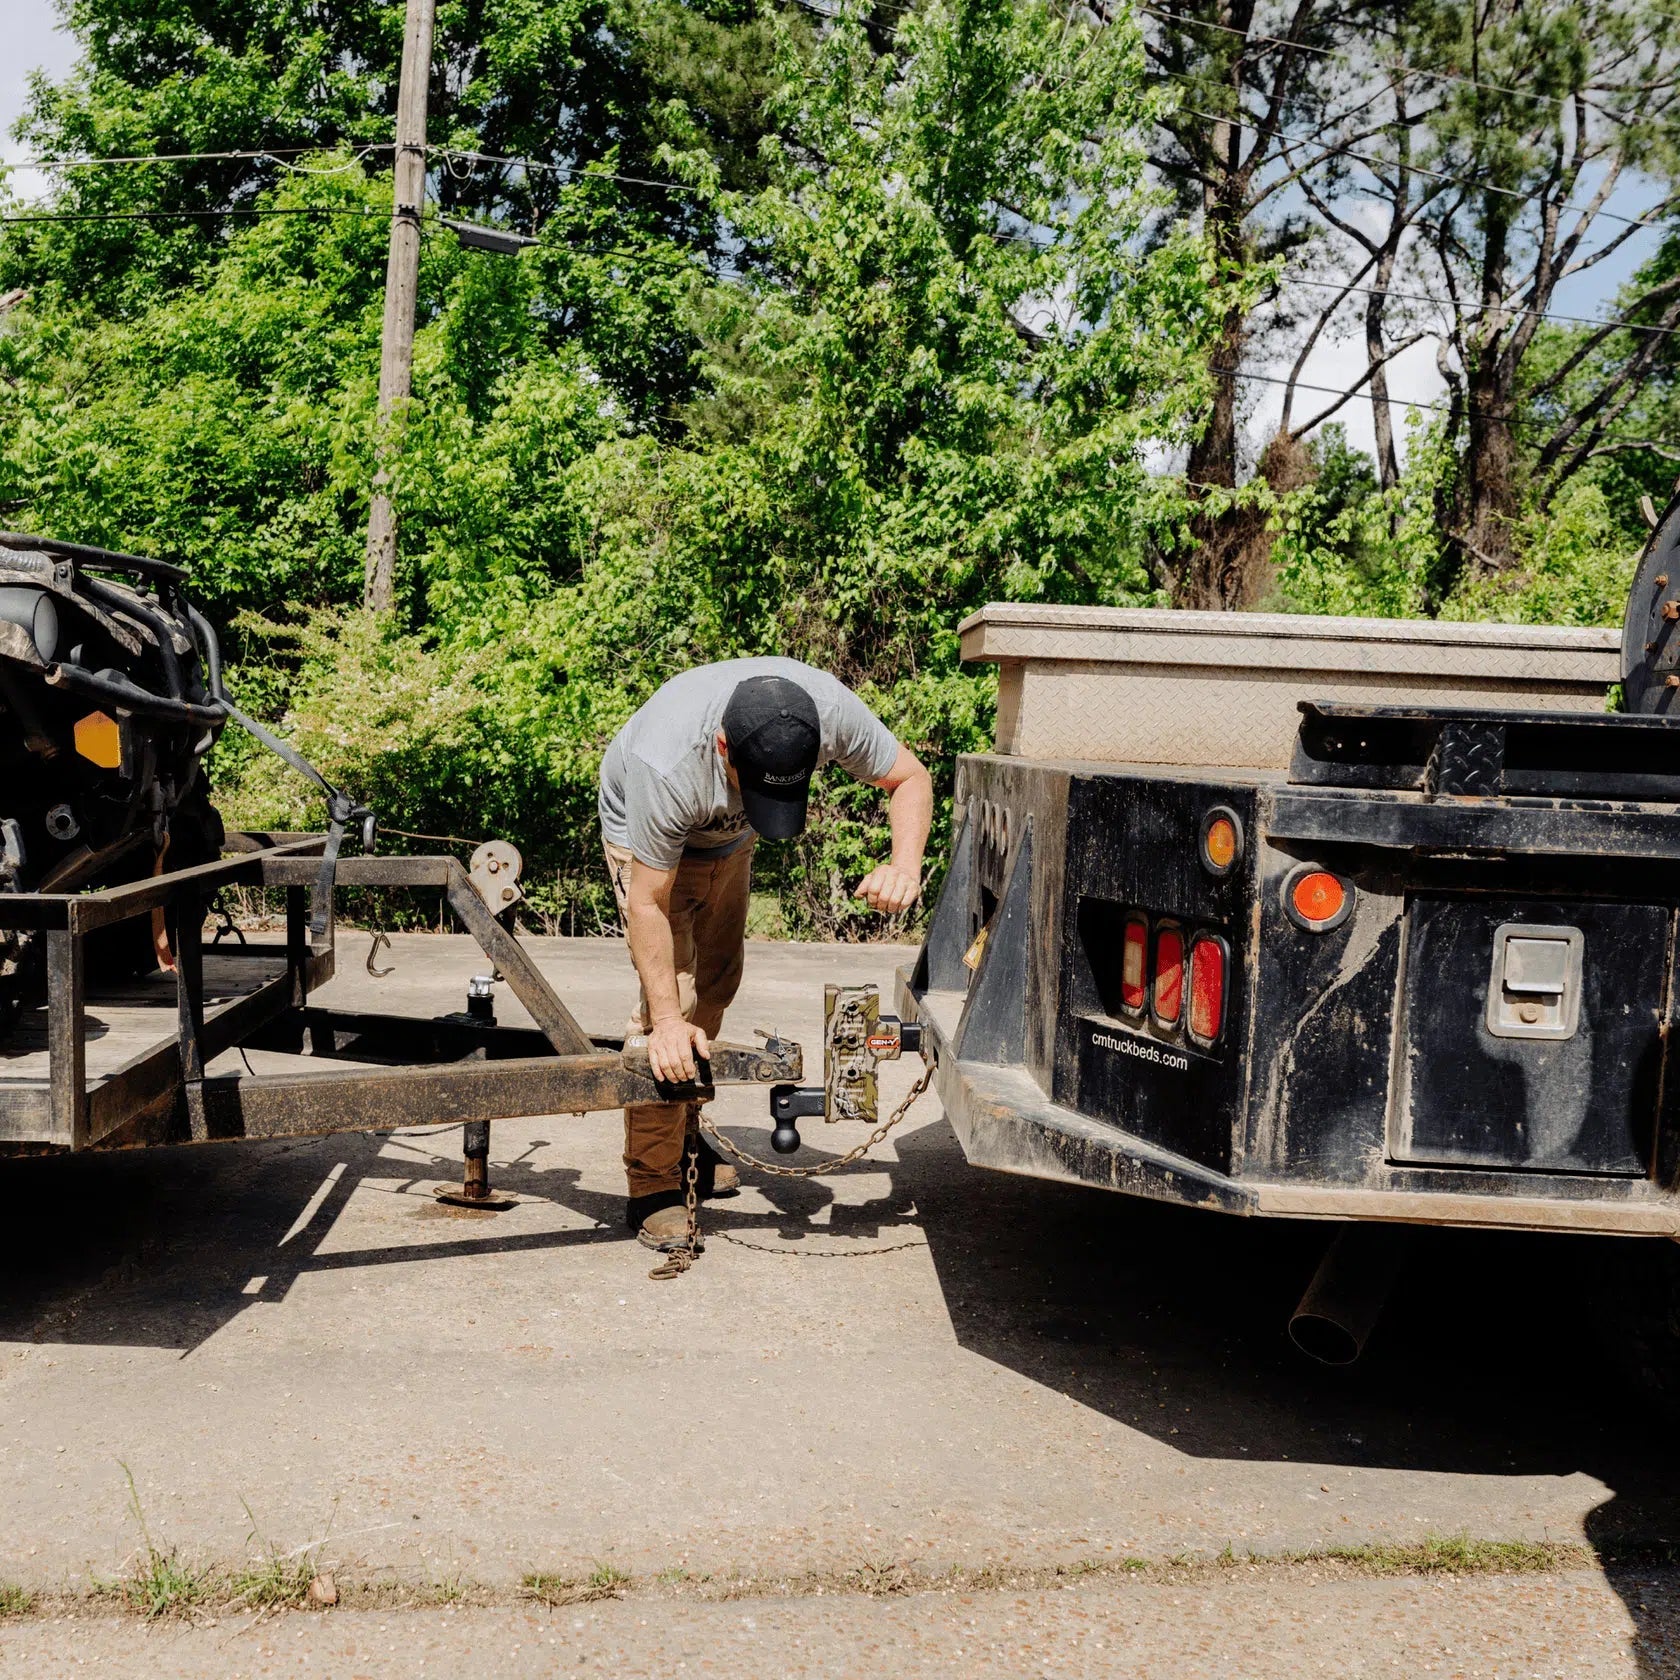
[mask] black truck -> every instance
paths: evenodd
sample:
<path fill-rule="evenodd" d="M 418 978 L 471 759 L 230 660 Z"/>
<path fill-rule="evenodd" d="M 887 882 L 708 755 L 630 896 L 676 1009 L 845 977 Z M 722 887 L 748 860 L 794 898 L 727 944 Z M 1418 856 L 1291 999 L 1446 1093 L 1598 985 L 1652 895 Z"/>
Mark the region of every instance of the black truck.
<path fill-rule="evenodd" d="M 1315 696 L 1310 672 L 1289 696 L 1298 719 L 1287 763 L 1245 768 L 986 753 L 959 762 L 954 854 L 918 960 L 900 979 L 900 1007 L 937 1060 L 937 1092 L 972 1164 L 1240 1214 L 1343 1222 L 1293 1328 L 1307 1350 L 1335 1362 L 1355 1357 L 1381 1303 L 1383 1230 L 1406 1222 L 1680 1239 L 1680 1070 L 1672 1064 L 1680 878 L 1680 503 L 1656 530 L 1634 581 L 1621 652 L 1622 710 L 1568 709 L 1539 682 L 1536 704 L 1440 703 L 1438 683 L 1373 699 Z M 1110 706 L 1071 727 L 1125 732 L 1124 668 Z M 1668 1324 L 1680 1326 L 1680 1286 L 1672 1289 Z"/>

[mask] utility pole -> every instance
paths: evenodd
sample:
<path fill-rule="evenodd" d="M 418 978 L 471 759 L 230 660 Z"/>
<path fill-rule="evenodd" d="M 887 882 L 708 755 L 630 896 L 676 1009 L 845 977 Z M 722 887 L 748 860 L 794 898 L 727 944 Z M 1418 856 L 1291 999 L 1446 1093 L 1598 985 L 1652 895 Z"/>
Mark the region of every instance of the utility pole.
<path fill-rule="evenodd" d="M 426 118 L 436 0 L 408 0 L 396 119 L 392 219 L 387 273 L 378 400 L 377 470 L 373 486 L 365 558 L 364 605 L 377 611 L 388 610 L 393 602 L 397 531 L 390 495 L 389 432 L 393 411 L 411 395 L 412 359 L 426 162 Z"/>

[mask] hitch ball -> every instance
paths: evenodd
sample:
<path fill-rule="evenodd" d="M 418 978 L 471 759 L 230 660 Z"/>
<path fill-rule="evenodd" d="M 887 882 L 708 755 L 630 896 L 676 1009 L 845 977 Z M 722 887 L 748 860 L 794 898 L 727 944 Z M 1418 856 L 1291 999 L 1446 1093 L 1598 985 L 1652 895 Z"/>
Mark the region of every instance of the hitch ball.
<path fill-rule="evenodd" d="M 822 1087 L 803 1087 L 786 1084 L 772 1086 L 770 1093 L 771 1114 L 775 1124 L 771 1139 L 773 1149 L 778 1153 L 789 1154 L 799 1150 L 801 1140 L 796 1123 L 799 1117 L 822 1117 L 826 1110 L 826 1090 Z"/>

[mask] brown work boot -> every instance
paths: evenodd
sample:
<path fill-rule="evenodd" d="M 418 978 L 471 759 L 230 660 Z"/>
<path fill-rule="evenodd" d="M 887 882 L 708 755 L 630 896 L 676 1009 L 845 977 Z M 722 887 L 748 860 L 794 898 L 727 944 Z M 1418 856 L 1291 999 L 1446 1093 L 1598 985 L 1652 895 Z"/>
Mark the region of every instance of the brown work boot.
<path fill-rule="evenodd" d="M 726 1164 L 707 1138 L 701 1137 L 698 1155 L 698 1191 L 702 1201 L 738 1194 L 740 1186 L 739 1171 L 732 1165 Z"/>
<path fill-rule="evenodd" d="M 688 1232 L 688 1217 L 685 1205 L 676 1205 L 661 1209 L 649 1215 L 642 1223 L 638 1232 L 638 1239 L 641 1244 L 659 1252 L 666 1252 L 686 1248 Z M 704 1240 L 697 1240 L 697 1250 L 704 1250 Z"/>

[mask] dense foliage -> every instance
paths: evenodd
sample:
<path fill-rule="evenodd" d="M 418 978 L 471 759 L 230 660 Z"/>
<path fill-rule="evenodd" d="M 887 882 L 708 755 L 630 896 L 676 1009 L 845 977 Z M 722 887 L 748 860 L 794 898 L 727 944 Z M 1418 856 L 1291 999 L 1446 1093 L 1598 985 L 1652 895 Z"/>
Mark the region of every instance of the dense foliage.
<path fill-rule="evenodd" d="M 439 5 L 414 390 L 393 435 L 401 555 L 398 610 L 375 618 L 358 609 L 372 460 L 401 0 L 64 0 L 84 57 L 63 83 L 37 82 L 21 133 L 45 157 L 142 160 L 62 168 L 44 205 L 16 205 L 0 233 L 0 522 L 177 559 L 227 633 L 240 692 L 402 831 L 521 844 L 537 909 L 587 930 L 611 914 L 596 858 L 594 771 L 611 733 L 664 677 L 697 661 L 781 650 L 833 668 L 950 782 L 955 754 L 987 742 L 992 686 L 958 661 L 957 624 L 990 598 L 1241 605 L 1304 611 L 1615 622 L 1634 558 L 1680 459 L 1680 241 L 1653 242 L 1598 326 L 1561 312 L 1555 288 L 1680 206 L 1680 79 L 1650 77 L 1672 52 L 1651 0 L 1586 0 L 1566 15 L 1445 0 L 1305 0 L 1286 14 L 1193 1 L 1140 19 L 1073 0 L 856 0 L 445 0 Z M 795 932 L 865 932 L 848 889 L 881 845 L 879 797 L 829 777 L 805 840 L 760 854 L 781 924 Z M 1362 316 L 1376 461 L 1323 414 L 1293 415 L 1290 383 L 1276 437 L 1242 437 L 1251 362 L 1353 331 Z M 318 823 L 310 793 L 275 761 L 230 735 L 216 765 L 229 816 L 254 825 Z M 1449 393 L 1396 440 L 1388 360 L 1433 335 Z M 444 215 L 536 234 L 518 257 L 464 249 Z M 1645 222 L 1608 208 L 1617 178 L 1638 183 Z"/>
<path fill-rule="evenodd" d="M 414 392 L 398 438 L 402 610 L 379 620 L 358 610 L 389 186 L 385 160 L 352 149 L 378 132 L 398 6 L 262 8 L 296 20 L 265 38 L 244 18 L 181 8 L 140 52 L 136 22 L 106 33 L 107 0 L 76 0 L 91 68 L 66 88 L 41 90 L 32 124 L 43 143 L 159 152 L 283 133 L 332 143 L 252 183 L 247 207 L 298 214 L 161 223 L 25 224 L 0 247 L 0 280 L 31 288 L 0 341 L 0 495 L 10 523 L 180 559 L 232 634 L 237 679 L 247 696 L 400 829 L 453 836 L 510 835 L 526 850 L 539 908 L 600 912 L 593 783 L 603 745 L 659 680 L 699 660 L 783 650 L 836 670 L 949 782 L 954 755 L 988 738 L 991 688 L 957 663 L 957 622 L 989 598 L 1158 600 L 1158 566 L 1186 529 L 1178 481 L 1151 469 L 1193 437 L 1209 396 L 1205 352 L 1225 303 L 1196 234 L 1138 237 L 1157 200 L 1143 174 L 1153 103 L 1135 29 L 1041 0 L 939 0 L 882 22 L 848 12 L 815 32 L 803 15 L 740 17 L 651 0 L 621 8 L 445 7 L 454 75 L 443 108 L 451 139 L 593 160 L 535 196 L 534 172 L 505 172 L 467 208 L 519 224 L 540 209 L 541 242 L 515 258 L 468 251 L 435 226 L 426 239 Z M 828 777 L 804 841 L 760 854 L 791 930 L 850 934 L 867 926 L 847 892 L 880 842 L 878 795 Z M 305 790 L 274 761 L 229 738 L 218 767 L 230 815 L 255 824 L 318 821 Z M 559 103 L 508 129 L 519 81 L 570 54 L 611 60 L 617 106 Z M 131 204 L 204 192 L 196 166 L 70 178 L 66 204 Z M 720 34 L 741 48 L 714 77 Z"/>

